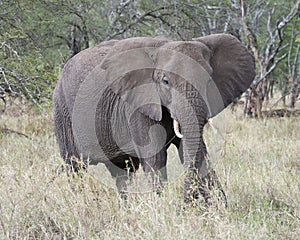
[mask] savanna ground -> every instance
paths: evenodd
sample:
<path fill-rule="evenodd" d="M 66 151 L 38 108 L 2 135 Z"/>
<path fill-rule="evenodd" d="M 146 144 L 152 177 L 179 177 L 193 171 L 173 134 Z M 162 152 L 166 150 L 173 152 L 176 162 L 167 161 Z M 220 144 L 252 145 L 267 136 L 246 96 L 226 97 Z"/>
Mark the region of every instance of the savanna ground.
<path fill-rule="evenodd" d="M 0 116 L 0 126 L 2 130 L 0 136 L 0 239 L 7 239 L 300 239 L 300 117 L 272 118 L 263 120 L 247 119 L 242 117 L 241 109 L 234 113 L 228 109 L 213 122 L 218 129 L 215 133 L 211 127 L 207 127 L 205 135 L 214 167 L 226 192 L 228 200 L 228 209 L 218 203 L 206 208 L 202 198 L 188 206 L 183 203 L 182 175 L 176 173 L 180 168 L 174 149 L 170 149 L 169 169 L 170 181 L 160 197 L 153 193 L 131 193 L 127 202 L 122 201 L 116 191 L 103 183 L 104 173 L 95 167 L 88 173 L 83 173 L 81 177 L 68 177 L 66 173 L 59 171 L 62 164 L 53 132 L 51 111 L 43 114 L 38 114 L 31 110 L 22 113 L 12 108 Z M 5 131 L 5 127 L 26 134 L 28 138 L 17 133 Z"/>

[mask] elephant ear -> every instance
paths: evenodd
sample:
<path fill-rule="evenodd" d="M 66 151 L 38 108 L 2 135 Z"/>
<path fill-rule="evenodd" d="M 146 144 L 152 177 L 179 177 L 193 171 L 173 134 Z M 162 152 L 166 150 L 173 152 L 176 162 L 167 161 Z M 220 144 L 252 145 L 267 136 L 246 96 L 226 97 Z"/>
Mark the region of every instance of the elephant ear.
<path fill-rule="evenodd" d="M 134 38 L 120 41 L 115 45 L 111 53 L 104 60 L 101 65 L 101 67 L 104 71 L 106 76 L 106 81 L 109 85 L 112 91 L 130 106 L 133 111 L 137 110 L 143 114 L 154 120 L 159 121 L 162 119 L 162 113 L 161 102 L 157 87 L 153 79 L 153 61 L 157 47 L 158 47 L 167 41 L 162 39 L 142 38 Z"/>
<path fill-rule="evenodd" d="M 115 81 L 110 86 L 114 93 L 121 97 L 121 99 L 127 103 L 131 108 L 134 113 L 137 110 L 148 117 L 156 121 L 160 121 L 162 118 L 162 113 L 161 102 L 160 97 L 158 93 L 156 84 L 153 82 L 152 77 L 153 69 L 139 69 L 127 73 Z"/>
<path fill-rule="evenodd" d="M 156 84 L 153 79 L 154 63 L 155 61 L 157 48 L 169 41 L 168 40 L 159 38 L 146 38 L 134 38 L 118 41 L 104 60 L 101 65 L 101 69 L 104 71 L 106 82 L 114 93 L 121 97 L 121 99 L 127 103 L 133 111 L 137 110 L 143 114 L 156 121 L 160 121 L 162 118 L 162 110 L 160 96 Z"/>
<path fill-rule="evenodd" d="M 211 109 L 210 114 L 210 118 L 220 112 L 236 98 L 240 96 L 250 85 L 254 79 L 255 75 L 255 63 L 254 58 L 247 49 L 238 39 L 231 35 L 225 34 L 215 34 L 195 39 L 193 39 L 206 45 L 211 51 L 211 55 L 208 61 L 212 69 L 211 77 L 217 90 L 222 99 L 222 106 L 207 106 Z M 214 94 L 208 93 L 207 99 L 208 98 L 209 105 L 213 105 L 214 101 L 213 96 L 209 96 Z"/>

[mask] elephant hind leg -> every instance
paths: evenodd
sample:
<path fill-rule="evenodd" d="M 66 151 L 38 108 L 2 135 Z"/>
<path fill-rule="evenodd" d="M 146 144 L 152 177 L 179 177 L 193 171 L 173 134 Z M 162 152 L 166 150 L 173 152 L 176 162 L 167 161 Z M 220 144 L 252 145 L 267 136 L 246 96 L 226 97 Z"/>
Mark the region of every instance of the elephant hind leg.
<path fill-rule="evenodd" d="M 77 150 L 72 128 L 72 123 L 70 114 L 64 100 L 63 95 L 61 96 L 63 97 L 54 99 L 54 106 L 53 110 L 54 120 L 55 133 L 56 137 L 59 147 L 61 157 L 66 161 L 68 173 L 70 171 L 77 172 L 81 169 L 86 169 L 86 162 L 81 160 Z"/>

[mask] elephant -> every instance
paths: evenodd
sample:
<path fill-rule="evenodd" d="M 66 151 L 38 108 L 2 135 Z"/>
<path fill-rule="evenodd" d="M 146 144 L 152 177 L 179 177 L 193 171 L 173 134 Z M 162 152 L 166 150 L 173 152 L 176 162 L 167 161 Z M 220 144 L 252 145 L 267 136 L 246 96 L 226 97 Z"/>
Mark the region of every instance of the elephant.
<path fill-rule="evenodd" d="M 208 160 L 207 150 L 203 138 L 203 129 L 208 120 L 218 114 L 249 87 L 255 76 L 255 64 L 253 56 L 237 38 L 228 34 L 214 34 L 186 41 L 177 41 L 159 37 L 139 37 L 120 40 L 111 40 L 102 42 L 98 46 L 81 51 L 67 62 L 62 71 L 53 95 L 53 108 L 55 131 L 61 157 L 76 171 L 91 164 L 104 163 L 115 179 L 117 187 L 122 196 L 126 198 L 126 180 L 141 166 L 146 174 L 151 174 L 154 188 L 159 190 L 167 179 L 167 149 L 172 143 L 177 147 L 180 160 L 186 170 L 184 185 L 184 198 L 187 203 L 202 195 L 207 203 L 211 200 L 211 189 L 218 189 L 222 198 L 226 200 L 226 196 L 216 175 Z"/>

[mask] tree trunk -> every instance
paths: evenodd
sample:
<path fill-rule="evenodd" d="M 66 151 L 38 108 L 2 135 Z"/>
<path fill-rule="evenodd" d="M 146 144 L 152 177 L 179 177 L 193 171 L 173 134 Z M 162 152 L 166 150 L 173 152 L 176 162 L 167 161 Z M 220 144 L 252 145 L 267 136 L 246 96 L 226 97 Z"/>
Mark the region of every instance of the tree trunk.
<path fill-rule="evenodd" d="M 263 90 L 263 84 L 261 81 L 257 86 L 256 88 L 252 88 L 250 91 L 249 97 L 249 101 L 247 106 L 245 106 L 244 112 L 249 116 L 255 117 L 262 118 L 262 109 L 264 97 Z"/>
<path fill-rule="evenodd" d="M 290 108 L 295 108 L 296 101 L 299 95 L 300 87 L 300 75 L 297 82 L 293 84 L 291 91 L 291 95 Z"/>

